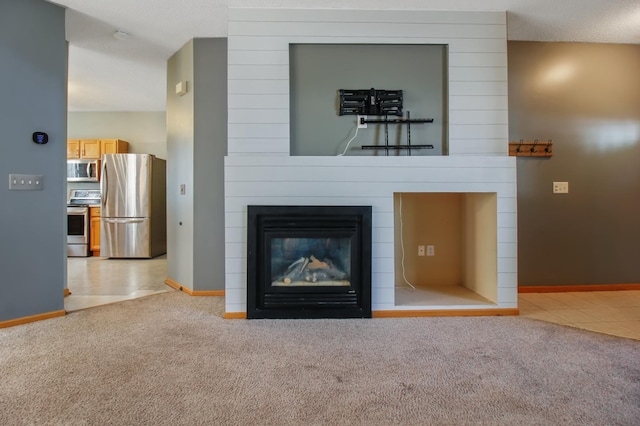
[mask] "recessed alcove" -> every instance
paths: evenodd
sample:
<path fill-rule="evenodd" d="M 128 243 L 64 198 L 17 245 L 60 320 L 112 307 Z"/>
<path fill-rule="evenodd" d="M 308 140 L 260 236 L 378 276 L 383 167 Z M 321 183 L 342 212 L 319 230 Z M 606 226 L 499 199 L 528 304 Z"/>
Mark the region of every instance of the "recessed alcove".
<path fill-rule="evenodd" d="M 439 156 L 448 154 L 446 127 L 448 119 L 448 96 L 447 92 L 448 66 L 447 46 L 443 44 L 355 44 L 351 43 L 329 44 L 304 44 L 290 43 L 289 47 L 290 119 L 290 156 L 335 156 L 342 153 L 351 156 Z M 356 136 L 356 115 L 339 115 L 339 101 L 338 90 L 343 89 L 370 89 L 403 90 L 403 115 L 405 119 L 409 112 L 412 119 L 434 119 L 431 123 L 412 124 L 409 131 L 407 125 L 390 125 L 385 133 L 385 125 L 369 123 L 367 127 L 359 129 Z M 399 149 L 387 152 L 383 149 L 386 140 L 391 145 L 402 145 L 407 143 L 408 131 L 412 145 L 431 144 L 433 149 Z M 367 146 L 380 146 L 380 149 L 361 149 Z M 370 119 L 381 119 L 385 116 L 369 116 Z"/>
<path fill-rule="evenodd" d="M 497 267 L 497 193 L 394 193 L 394 224 L 395 306 L 480 306 L 495 307 L 498 302 Z M 419 248 L 424 246 L 424 252 Z"/>

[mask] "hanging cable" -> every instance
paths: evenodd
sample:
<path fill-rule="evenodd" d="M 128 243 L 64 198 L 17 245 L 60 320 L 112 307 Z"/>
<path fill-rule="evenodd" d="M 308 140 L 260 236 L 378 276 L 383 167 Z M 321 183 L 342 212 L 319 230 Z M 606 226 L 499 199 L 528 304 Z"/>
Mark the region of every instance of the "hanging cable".
<path fill-rule="evenodd" d="M 400 235 L 402 254 L 402 262 L 401 260 L 402 268 L 402 275 L 405 283 L 415 290 L 415 286 L 407 279 L 405 271 L 405 253 L 403 235 L 403 228 L 402 205 L 402 193 L 399 193 L 399 205 L 400 227 Z"/>
<path fill-rule="evenodd" d="M 357 137 L 359 127 L 358 127 L 356 123 L 356 130 L 354 136 L 348 141 L 343 153 L 337 155 L 340 156 L 344 156 L 344 155 L 347 151 L 351 142 Z"/>

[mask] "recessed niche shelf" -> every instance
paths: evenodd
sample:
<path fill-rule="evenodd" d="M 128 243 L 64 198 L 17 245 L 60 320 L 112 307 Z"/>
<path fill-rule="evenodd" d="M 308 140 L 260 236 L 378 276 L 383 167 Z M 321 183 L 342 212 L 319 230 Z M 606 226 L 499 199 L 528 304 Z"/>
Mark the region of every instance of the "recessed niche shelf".
<path fill-rule="evenodd" d="M 406 306 L 427 308 L 453 306 L 496 307 L 498 298 L 497 279 L 497 193 L 394 193 L 394 223 L 395 245 L 394 249 L 395 281 L 395 306 Z M 428 256 L 429 250 L 422 256 L 418 246 L 433 246 L 433 256 Z"/>
<path fill-rule="evenodd" d="M 367 128 L 358 128 L 357 115 L 367 115 L 367 120 L 382 119 L 387 115 L 389 119 L 399 118 L 409 110 L 415 118 L 432 117 L 434 122 L 426 126 L 415 121 L 411 123 L 411 145 L 433 145 L 429 148 L 411 147 L 412 156 L 439 156 L 448 154 L 447 125 L 448 121 L 447 64 L 447 46 L 427 44 L 320 44 L 290 43 L 289 48 L 289 133 L 282 138 L 289 138 L 289 156 L 296 156 L 394 156 L 406 156 L 410 152 L 406 149 L 390 148 L 385 151 L 384 146 L 406 145 L 408 123 L 388 124 L 387 144 L 385 141 L 385 124 L 370 122 Z M 375 108 L 364 106 L 355 99 L 356 105 L 341 103 L 340 90 L 345 92 L 347 88 L 354 88 L 352 95 L 369 95 L 371 86 L 388 94 L 402 91 L 402 108 L 376 103 Z M 286 122 L 286 117 L 277 115 L 277 123 Z M 366 99 L 371 100 L 371 96 L 362 96 L 361 100 Z M 362 150 L 361 146 L 376 146 Z M 410 64 L 403 67 L 397 64 Z"/>

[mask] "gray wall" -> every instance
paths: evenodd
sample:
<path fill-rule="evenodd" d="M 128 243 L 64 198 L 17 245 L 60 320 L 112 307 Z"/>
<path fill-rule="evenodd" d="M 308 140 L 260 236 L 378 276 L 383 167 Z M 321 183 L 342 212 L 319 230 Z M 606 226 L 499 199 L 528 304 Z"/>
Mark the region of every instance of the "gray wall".
<path fill-rule="evenodd" d="M 224 177 L 224 158 L 227 152 L 227 38 L 217 39 L 194 39 L 194 118 L 195 122 L 194 143 L 195 196 L 194 202 L 194 290 L 224 290 L 225 286 Z"/>
<path fill-rule="evenodd" d="M 412 124 L 411 129 L 411 144 L 434 144 L 434 150 L 412 151 L 412 155 L 441 155 L 446 152 L 446 136 L 442 133 L 446 126 L 446 65 L 446 45 L 381 45 L 299 44 L 290 46 L 291 155 L 308 155 L 332 156 L 342 153 L 355 132 L 356 116 L 339 116 L 338 89 L 402 89 L 404 98 L 404 111 L 410 111 L 412 118 L 434 118 L 434 124 Z M 384 130 L 382 125 L 369 124 L 366 129 L 360 129 L 345 155 L 386 155 L 384 150 L 362 150 L 361 145 L 384 145 Z M 389 144 L 406 144 L 406 126 L 389 125 Z M 390 151 L 390 155 L 407 155 L 406 151 Z"/>
<path fill-rule="evenodd" d="M 194 116 L 193 83 L 194 78 L 193 63 L 193 41 L 190 41 L 168 60 L 167 67 L 167 185 L 167 272 L 169 278 L 193 290 L 193 247 L 194 157 Z M 175 85 L 182 81 L 187 81 L 190 87 L 188 93 L 180 97 L 175 94 Z M 180 195 L 180 184 L 186 185 L 186 195 Z"/>
<path fill-rule="evenodd" d="M 227 132 L 227 73 L 227 41 L 222 39 L 195 39 L 189 42 L 169 60 L 167 78 L 167 104 L 168 198 L 168 276 L 182 285 L 195 291 L 224 290 L 224 158 L 226 154 Z M 180 98 L 175 93 L 175 86 L 179 81 L 189 81 L 189 92 Z M 186 183 L 186 195 L 179 195 L 179 186 Z"/>
<path fill-rule="evenodd" d="M 67 46 L 65 39 L 65 24 L 64 9 L 40 0 L 0 0 L 0 173 L 2 185 L 0 191 L 0 270 L 3 274 L 0 289 L 0 322 L 64 309 L 63 292 L 66 282 L 66 218 L 65 195 Z M 7 183 L 9 173 L 40 174 L 44 176 L 44 189 L 40 191 L 9 191 Z M 49 144 L 37 145 L 31 141 L 31 135 L 35 130 L 49 133 Z"/>
<path fill-rule="evenodd" d="M 510 140 L 553 140 L 553 158 L 518 158 L 518 210 L 519 284 L 523 286 L 550 285 L 639 283 L 640 276 L 640 148 L 640 45 L 564 43 L 508 42 Z M 569 194 L 552 194 L 552 181 L 569 181 Z"/>

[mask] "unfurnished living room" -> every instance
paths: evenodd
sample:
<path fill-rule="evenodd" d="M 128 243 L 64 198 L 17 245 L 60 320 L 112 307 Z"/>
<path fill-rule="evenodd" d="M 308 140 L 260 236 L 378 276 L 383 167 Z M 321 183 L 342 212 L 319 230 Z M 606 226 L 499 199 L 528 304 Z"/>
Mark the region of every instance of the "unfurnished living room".
<path fill-rule="evenodd" d="M 240 424 L 244 424 L 635 425 L 640 417 L 640 167 L 640 6 L 637 1 L 464 0 L 304 2 L 214 0 L 154 1 L 0 0 L 0 171 L 8 178 L 0 195 L 0 271 L 0 424 Z"/>

